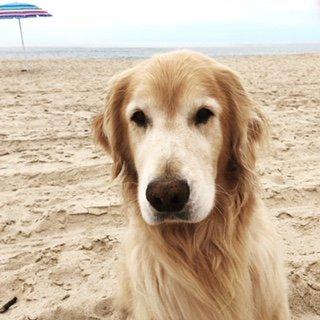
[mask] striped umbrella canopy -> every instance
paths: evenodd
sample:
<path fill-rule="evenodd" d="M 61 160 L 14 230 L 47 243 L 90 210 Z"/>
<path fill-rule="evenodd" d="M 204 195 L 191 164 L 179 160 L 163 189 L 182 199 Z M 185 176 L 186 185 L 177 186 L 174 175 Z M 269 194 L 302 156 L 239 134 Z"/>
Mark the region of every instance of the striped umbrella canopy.
<path fill-rule="evenodd" d="M 20 18 L 21 19 L 27 18 L 44 17 L 49 17 L 53 16 L 51 14 L 35 5 L 31 4 L 15 2 L 14 3 L 4 4 L 5 5 L 0 5 L 0 19 L 14 19 L 14 18 L 18 19 L 21 39 L 21 41 L 24 53 L 25 59 L 26 61 L 26 54 L 24 41 Z M 25 67 L 22 71 L 26 71 Z"/>
<path fill-rule="evenodd" d="M 23 18 L 44 17 L 48 17 L 52 16 L 51 14 L 35 5 L 31 4 L 23 3 L 14 2 L 16 3 L 4 4 L 6 5 L 0 5 L 0 19 L 9 19 L 16 18 L 20 19 Z"/>

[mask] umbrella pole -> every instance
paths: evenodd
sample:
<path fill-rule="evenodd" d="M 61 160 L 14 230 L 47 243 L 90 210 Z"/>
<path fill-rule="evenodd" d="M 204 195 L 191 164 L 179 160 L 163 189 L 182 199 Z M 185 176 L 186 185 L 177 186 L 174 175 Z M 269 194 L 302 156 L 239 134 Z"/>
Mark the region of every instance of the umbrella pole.
<path fill-rule="evenodd" d="M 21 40 L 22 45 L 24 54 L 24 69 L 23 67 L 22 71 L 27 71 L 26 62 L 27 60 L 25 47 L 23 35 L 21 24 L 20 18 L 18 18 L 20 32 Z"/>

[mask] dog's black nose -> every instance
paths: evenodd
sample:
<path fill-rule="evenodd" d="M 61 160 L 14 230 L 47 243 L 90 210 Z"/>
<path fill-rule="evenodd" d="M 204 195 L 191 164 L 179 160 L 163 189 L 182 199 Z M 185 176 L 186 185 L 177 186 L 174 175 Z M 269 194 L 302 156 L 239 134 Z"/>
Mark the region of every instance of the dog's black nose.
<path fill-rule="evenodd" d="M 172 179 L 173 180 L 165 179 L 157 179 L 150 183 L 147 188 L 146 193 L 146 197 L 150 204 L 159 212 L 164 212 L 168 213 L 181 211 L 183 209 L 189 198 L 190 193 L 190 189 L 186 181 L 182 180 Z"/>

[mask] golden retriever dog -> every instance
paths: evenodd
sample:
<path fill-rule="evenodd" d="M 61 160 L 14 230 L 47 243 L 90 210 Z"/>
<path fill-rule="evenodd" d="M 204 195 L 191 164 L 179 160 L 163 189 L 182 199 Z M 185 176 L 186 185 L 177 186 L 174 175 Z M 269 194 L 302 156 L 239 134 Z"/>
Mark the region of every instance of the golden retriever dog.
<path fill-rule="evenodd" d="M 278 241 L 259 196 L 258 178 L 255 169 L 258 146 L 266 140 L 266 120 L 258 106 L 253 102 L 243 87 L 237 75 L 227 67 L 203 55 L 188 51 L 178 51 L 155 56 L 114 77 L 109 84 L 104 112 L 94 120 L 94 130 L 96 139 L 113 158 L 113 175 L 122 177 L 125 213 L 129 220 L 125 238 L 118 306 L 123 310 L 129 319 L 142 320 L 280 320 L 289 319 L 285 277 L 278 248 Z"/>

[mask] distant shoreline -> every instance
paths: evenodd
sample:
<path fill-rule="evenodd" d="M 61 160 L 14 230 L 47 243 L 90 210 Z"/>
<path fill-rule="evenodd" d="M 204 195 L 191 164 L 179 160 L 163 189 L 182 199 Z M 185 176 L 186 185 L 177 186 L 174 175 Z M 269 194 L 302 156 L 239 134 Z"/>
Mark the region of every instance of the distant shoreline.
<path fill-rule="evenodd" d="M 129 58 L 134 59 L 147 58 L 157 53 L 169 51 L 184 48 L 199 51 L 212 57 L 223 56 L 246 56 L 269 55 L 300 54 L 305 54 L 320 53 L 320 43 L 307 43 L 305 44 L 286 44 L 254 45 L 250 44 L 246 45 L 236 45 L 205 47 L 123 47 L 119 48 L 113 47 L 53 47 L 27 47 L 27 58 L 32 60 L 37 59 L 96 59 Z M 0 47 L 0 59 L 3 60 L 9 59 L 10 60 L 23 59 L 24 57 L 22 49 L 18 47 Z"/>

